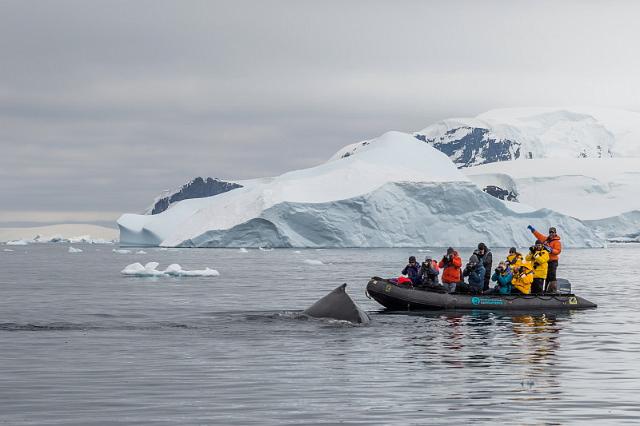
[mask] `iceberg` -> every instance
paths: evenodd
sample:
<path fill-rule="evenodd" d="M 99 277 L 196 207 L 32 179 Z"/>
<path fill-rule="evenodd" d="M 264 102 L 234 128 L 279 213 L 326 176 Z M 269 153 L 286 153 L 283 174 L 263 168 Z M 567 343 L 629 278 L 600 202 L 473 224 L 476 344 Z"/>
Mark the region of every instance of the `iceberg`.
<path fill-rule="evenodd" d="M 138 263 L 134 263 L 126 266 L 121 272 L 122 274 L 127 276 L 150 277 L 166 277 L 170 276 L 175 277 L 212 277 L 220 275 L 218 271 L 207 267 L 203 270 L 185 270 L 178 264 L 172 264 L 162 271 L 158 270 L 159 262 L 149 262 L 144 265 Z"/>
<path fill-rule="evenodd" d="M 532 237 L 525 227 L 531 223 L 540 228 L 555 226 L 563 230 L 563 240 L 566 245 L 577 247 L 602 246 L 604 241 L 578 219 L 546 208 L 523 207 L 511 208 L 509 203 L 486 194 L 442 152 L 406 133 L 389 132 L 346 155 L 334 155 L 328 162 L 312 168 L 294 171 L 275 177 L 239 182 L 243 187 L 210 197 L 179 201 L 157 215 L 123 214 L 118 221 L 121 245 L 177 247 L 374 247 L 474 246 L 481 241 L 493 246 L 530 245 Z"/>
<path fill-rule="evenodd" d="M 305 264 L 317 266 L 324 265 L 324 264 L 322 261 L 314 259 L 306 259 L 303 261 Z"/>
<path fill-rule="evenodd" d="M 80 253 L 84 251 L 81 249 L 75 248 L 70 246 L 68 249 L 68 252 L 71 253 Z"/>

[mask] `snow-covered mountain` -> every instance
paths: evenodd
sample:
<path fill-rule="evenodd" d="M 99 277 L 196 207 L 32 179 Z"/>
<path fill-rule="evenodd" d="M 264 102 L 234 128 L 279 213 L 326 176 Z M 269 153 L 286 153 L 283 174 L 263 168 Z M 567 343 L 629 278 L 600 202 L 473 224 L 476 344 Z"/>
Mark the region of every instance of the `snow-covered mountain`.
<path fill-rule="evenodd" d="M 640 157 L 640 113 L 620 110 L 573 107 L 571 108 L 517 108 L 492 110 L 472 118 L 459 118 L 443 120 L 415 133 L 415 137 L 430 144 L 450 157 L 458 167 L 468 167 L 495 162 L 522 159 L 561 158 L 595 158 Z"/>
<path fill-rule="evenodd" d="M 164 212 L 154 215 L 125 214 L 118 221 L 121 233 L 120 244 L 201 247 L 273 246 L 278 247 L 378 247 L 431 245 L 436 246 L 472 246 L 482 241 L 494 246 L 529 245 L 532 237 L 525 227 L 531 222 L 542 228 L 553 225 L 565 230 L 564 242 L 571 246 L 589 246 L 603 244 L 601 240 L 579 220 L 547 209 L 536 210 L 522 204 L 505 202 L 486 194 L 458 169 L 446 155 L 409 134 L 389 132 L 376 139 L 343 148 L 326 163 L 308 169 L 293 171 L 277 177 L 237 182 L 243 187 L 210 197 L 184 200 L 176 203 Z"/>

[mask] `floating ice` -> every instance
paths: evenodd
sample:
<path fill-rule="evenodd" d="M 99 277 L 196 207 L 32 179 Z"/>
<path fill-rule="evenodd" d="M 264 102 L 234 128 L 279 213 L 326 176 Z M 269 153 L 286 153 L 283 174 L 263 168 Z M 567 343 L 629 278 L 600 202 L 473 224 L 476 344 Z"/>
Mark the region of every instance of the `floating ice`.
<path fill-rule="evenodd" d="M 220 276 L 218 271 L 207 267 L 203 270 L 185 270 L 178 264 L 171 264 L 163 271 L 157 269 L 159 262 L 149 262 L 144 265 L 138 263 L 134 263 L 126 266 L 121 272 L 123 275 L 143 277 L 155 277 L 166 276 L 179 277 L 183 276 L 192 277 L 207 277 Z"/>
<path fill-rule="evenodd" d="M 133 252 L 131 250 L 123 249 L 115 249 L 111 250 L 115 253 L 122 254 L 129 254 Z"/>
<path fill-rule="evenodd" d="M 12 252 L 15 250 L 10 249 L 6 249 L 6 248 L 2 251 L 7 252 Z"/>
<path fill-rule="evenodd" d="M 140 250 L 135 253 L 137 254 L 146 254 L 148 253 L 142 250 Z"/>
<path fill-rule="evenodd" d="M 29 241 L 25 240 L 11 240 L 13 241 L 8 241 L 5 243 L 6 245 L 17 246 L 24 246 L 28 245 Z"/>
<path fill-rule="evenodd" d="M 248 250 L 244 248 L 240 248 L 239 251 L 241 253 L 248 253 Z"/>
<path fill-rule="evenodd" d="M 301 251 L 299 250 L 295 250 L 294 253 L 297 254 L 301 254 Z"/>
<path fill-rule="evenodd" d="M 322 261 L 313 259 L 305 259 L 303 262 L 310 265 L 324 265 L 324 263 Z"/>
<path fill-rule="evenodd" d="M 265 251 L 273 251 L 273 248 L 261 247 L 262 246 L 258 247 L 260 249 L 258 250 Z"/>
<path fill-rule="evenodd" d="M 68 250 L 69 253 L 80 253 L 84 251 L 81 249 L 75 248 L 70 246 Z"/>

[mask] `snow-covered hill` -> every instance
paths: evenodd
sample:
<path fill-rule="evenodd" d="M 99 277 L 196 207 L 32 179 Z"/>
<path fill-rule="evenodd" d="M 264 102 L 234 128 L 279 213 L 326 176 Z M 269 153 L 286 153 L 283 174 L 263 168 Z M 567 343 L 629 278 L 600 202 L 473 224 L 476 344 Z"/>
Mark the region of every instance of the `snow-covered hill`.
<path fill-rule="evenodd" d="M 158 215 L 141 215 L 125 214 L 118 221 L 121 232 L 121 244 L 201 247 L 240 246 L 317 247 L 374 247 L 440 245 L 472 246 L 482 241 L 494 246 L 529 245 L 532 237 L 525 227 L 529 222 L 543 228 L 552 224 L 566 230 L 565 244 L 576 246 L 600 245 L 602 241 L 578 220 L 546 209 L 534 211 L 526 206 L 507 203 L 485 194 L 475 185 L 441 152 L 410 135 L 390 131 L 377 139 L 342 149 L 327 162 L 316 167 L 286 173 L 278 177 L 239 182 L 244 187 L 210 197 L 180 201 Z"/>
<path fill-rule="evenodd" d="M 571 108 L 517 108 L 492 110 L 472 118 L 459 118 L 443 120 L 415 133 L 416 138 L 427 142 L 450 157 L 458 167 L 469 167 L 488 163 L 521 159 L 560 158 L 585 158 L 640 157 L 640 113 L 621 110 L 573 107 Z"/>

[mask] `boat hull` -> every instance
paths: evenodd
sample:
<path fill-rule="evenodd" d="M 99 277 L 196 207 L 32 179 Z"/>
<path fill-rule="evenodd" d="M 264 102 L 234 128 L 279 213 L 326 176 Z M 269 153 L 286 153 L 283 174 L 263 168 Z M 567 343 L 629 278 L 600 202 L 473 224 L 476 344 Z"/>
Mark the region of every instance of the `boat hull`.
<path fill-rule="evenodd" d="M 588 309 L 598 307 L 594 303 L 573 294 L 523 295 L 473 295 L 438 293 L 398 285 L 388 280 L 375 277 L 368 282 L 367 293 L 376 301 L 390 310 L 403 311 L 436 310 L 494 310 L 531 311 Z"/>

